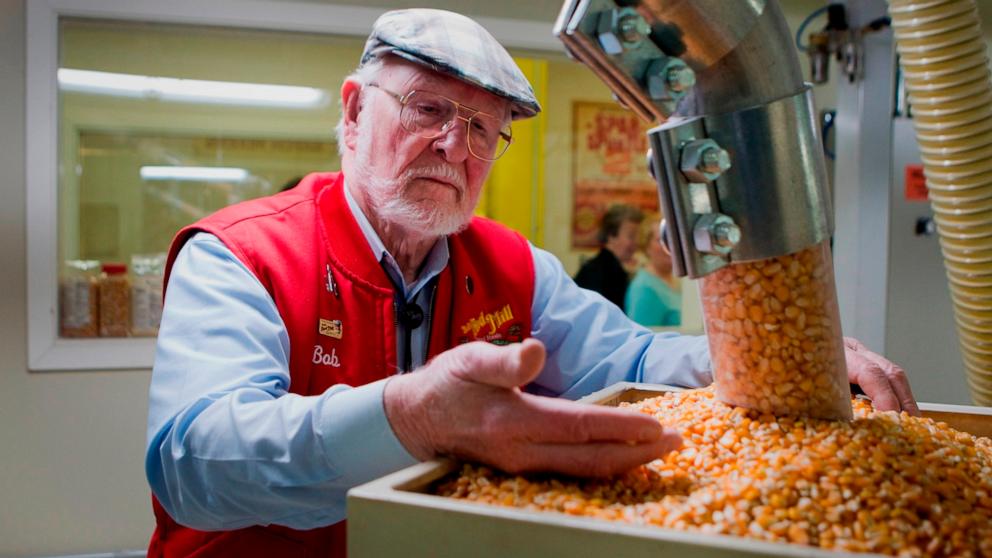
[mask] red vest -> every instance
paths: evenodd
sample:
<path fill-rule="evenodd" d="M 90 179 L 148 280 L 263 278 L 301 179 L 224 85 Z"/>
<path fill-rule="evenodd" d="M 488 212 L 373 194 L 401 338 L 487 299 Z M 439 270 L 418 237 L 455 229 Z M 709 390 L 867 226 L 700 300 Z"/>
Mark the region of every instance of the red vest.
<path fill-rule="evenodd" d="M 165 279 L 180 248 L 198 230 L 214 234 L 247 266 L 271 295 L 286 326 L 290 342 L 290 392 L 315 396 L 335 384 L 362 385 L 397 373 L 394 288 L 368 244 L 348 206 L 341 173 L 318 173 L 307 176 L 296 188 L 280 194 L 230 206 L 180 231 L 171 245 Z M 450 261 L 439 277 L 431 315 L 428 358 L 461 343 L 481 339 L 500 344 L 519 341 L 530 335 L 535 270 L 529 246 L 522 236 L 492 221 L 475 217 L 465 231 L 448 238 Z M 177 524 L 153 497 L 157 527 L 149 546 L 149 557 L 202 556 L 345 556 L 345 522 L 305 532 L 278 526 L 258 526 L 233 531 L 211 532 L 197 531 Z"/>

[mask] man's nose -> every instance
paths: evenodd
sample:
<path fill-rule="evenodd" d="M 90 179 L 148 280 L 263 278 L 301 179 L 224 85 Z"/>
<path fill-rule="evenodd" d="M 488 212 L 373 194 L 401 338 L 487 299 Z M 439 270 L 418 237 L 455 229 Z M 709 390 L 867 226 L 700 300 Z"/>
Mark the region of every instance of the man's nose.
<path fill-rule="evenodd" d="M 446 161 L 455 163 L 464 161 L 470 154 L 468 147 L 468 134 L 467 121 L 459 117 L 454 120 L 445 133 L 440 136 L 433 141 L 432 146 L 435 151 L 443 155 Z"/>

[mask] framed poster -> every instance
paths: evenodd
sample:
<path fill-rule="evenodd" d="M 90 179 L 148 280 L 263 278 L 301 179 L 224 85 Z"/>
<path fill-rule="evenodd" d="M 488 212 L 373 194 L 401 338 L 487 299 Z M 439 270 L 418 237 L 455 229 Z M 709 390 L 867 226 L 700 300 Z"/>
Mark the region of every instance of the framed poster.
<path fill-rule="evenodd" d="M 576 101 L 573 105 L 573 191 L 572 247 L 577 248 L 594 248 L 598 246 L 597 234 L 602 216 L 610 205 L 625 204 L 636 206 L 647 214 L 656 214 L 660 211 L 656 183 L 646 169 L 647 135 L 648 127 L 634 113 L 614 103 Z"/>

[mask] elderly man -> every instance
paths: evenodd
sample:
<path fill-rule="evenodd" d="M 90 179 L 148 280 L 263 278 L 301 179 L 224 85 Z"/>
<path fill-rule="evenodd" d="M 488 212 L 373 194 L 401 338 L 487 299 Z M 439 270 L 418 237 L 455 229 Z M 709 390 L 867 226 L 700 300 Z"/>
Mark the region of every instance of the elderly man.
<path fill-rule="evenodd" d="M 618 308 L 575 285 L 553 257 L 502 226 L 471 216 L 487 173 L 511 141 L 510 120 L 532 116 L 540 110 L 530 87 L 505 50 L 475 21 L 435 9 L 388 12 L 375 23 L 358 70 L 341 85 L 342 115 L 338 131 L 343 171 L 310 175 L 284 193 L 227 208 L 178 233 L 170 254 L 168 290 L 151 387 L 146 465 L 158 525 L 148 555 L 343 555 L 346 490 L 354 485 L 441 454 L 482 461 L 509 471 L 549 470 L 581 475 L 609 475 L 663 455 L 680 445 L 679 435 L 646 416 L 566 401 L 622 379 L 700 385 L 711 380 L 704 338 L 654 334 L 629 322 Z M 852 379 L 861 381 L 882 407 L 915 409 L 901 370 L 863 350 L 852 354 Z"/>

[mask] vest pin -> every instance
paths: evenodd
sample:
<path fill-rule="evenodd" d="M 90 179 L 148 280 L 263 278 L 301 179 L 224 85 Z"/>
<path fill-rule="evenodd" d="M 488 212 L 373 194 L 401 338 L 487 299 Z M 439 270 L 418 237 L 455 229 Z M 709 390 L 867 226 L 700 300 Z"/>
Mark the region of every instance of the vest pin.
<path fill-rule="evenodd" d="M 466 291 L 469 295 L 473 294 L 474 288 L 474 284 L 473 280 L 470 276 L 466 275 L 465 277 L 465 281 Z"/>
<path fill-rule="evenodd" d="M 339 297 L 339 291 L 329 264 L 325 264 L 326 274 L 326 288 L 329 293 L 333 293 L 335 297 Z"/>

